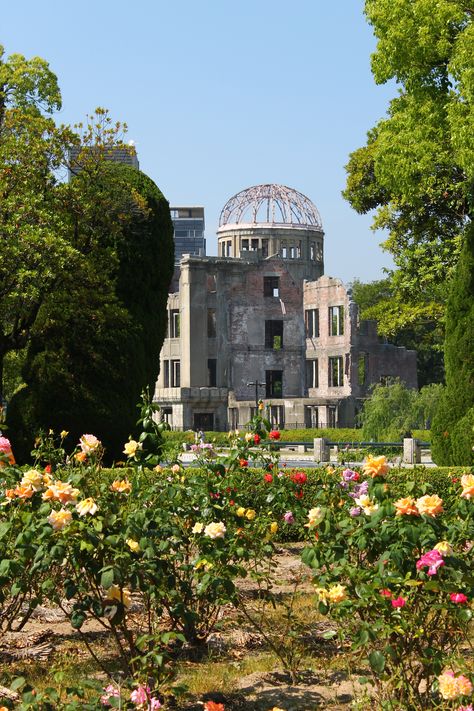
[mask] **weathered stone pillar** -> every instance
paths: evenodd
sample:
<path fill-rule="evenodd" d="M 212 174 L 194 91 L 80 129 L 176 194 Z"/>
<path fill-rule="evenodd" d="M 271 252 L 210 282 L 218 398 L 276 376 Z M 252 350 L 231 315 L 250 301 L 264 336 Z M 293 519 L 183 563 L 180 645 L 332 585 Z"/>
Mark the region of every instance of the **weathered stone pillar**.
<path fill-rule="evenodd" d="M 324 438 L 314 438 L 314 456 L 315 462 L 319 462 L 324 463 L 330 461 L 330 449 L 328 441 Z"/>
<path fill-rule="evenodd" d="M 403 438 L 403 462 L 409 464 L 417 464 L 421 462 L 421 453 L 419 441 L 415 439 L 411 438 Z"/>

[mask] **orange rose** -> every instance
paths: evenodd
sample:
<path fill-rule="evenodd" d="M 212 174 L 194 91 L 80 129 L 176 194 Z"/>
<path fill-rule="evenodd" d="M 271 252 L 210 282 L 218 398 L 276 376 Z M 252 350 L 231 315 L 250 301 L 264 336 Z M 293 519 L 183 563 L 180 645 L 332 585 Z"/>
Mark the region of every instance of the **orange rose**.
<path fill-rule="evenodd" d="M 27 485 L 21 485 L 21 484 L 14 489 L 14 493 L 15 497 L 22 499 L 28 499 L 32 497 L 35 492 L 31 486 Z"/>
<path fill-rule="evenodd" d="M 116 480 L 111 484 L 110 488 L 113 492 L 120 493 L 130 493 L 132 488 L 131 483 L 127 480 Z"/>
<path fill-rule="evenodd" d="M 389 469 L 389 465 L 386 457 L 382 455 L 377 457 L 373 457 L 373 456 L 369 454 L 363 465 L 363 469 L 364 473 L 374 478 L 378 476 L 382 476 L 387 473 Z"/>
<path fill-rule="evenodd" d="M 407 515 L 419 515 L 419 512 L 415 503 L 414 499 L 411 497 L 405 497 L 407 498 L 402 498 L 393 503 L 396 508 L 396 516 Z"/>

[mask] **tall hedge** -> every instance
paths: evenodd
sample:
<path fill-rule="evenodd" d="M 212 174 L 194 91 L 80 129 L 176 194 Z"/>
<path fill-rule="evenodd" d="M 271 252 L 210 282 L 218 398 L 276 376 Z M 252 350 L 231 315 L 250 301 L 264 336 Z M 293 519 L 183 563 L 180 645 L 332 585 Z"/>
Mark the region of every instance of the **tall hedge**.
<path fill-rule="evenodd" d="M 473 447 L 474 442 L 474 223 L 471 223 L 465 232 L 465 240 L 451 288 L 447 306 L 445 352 L 446 389 L 432 424 L 432 456 L 438 465 L 474 465 Z"/>
<path fill-rule="evenodd" d="M 79 435 L 89 432 L 99 437 L 106 447 L 107 459 L 122 458 L 123 445 L 133 431 L 137 417 L 136 406 L 143 388 L 149 387 L 153 391 L 159 368 L 159 356 L 167 324 L 166 306 L 174 259 L 173 229 L 168 203 L 153 181 L 138 170 L 122 164 L 109 164 L 111 184 L 118 177 L 127 183 L 127 188 L 146 205 L 146 210 L 136 210 L 121 232 L 112 236 L 104 234 L 101 246 L 86 256 L 83 273 L 76 274 L 42 306 L 36 330 L 29 347 L 23 374 L 25 385 L 13 398 L 8 409 L 8 431 L 19 460 L 26 460 L 36 433 L 40 430 L 69 431 L 69 444 L 77 443 Z"/>

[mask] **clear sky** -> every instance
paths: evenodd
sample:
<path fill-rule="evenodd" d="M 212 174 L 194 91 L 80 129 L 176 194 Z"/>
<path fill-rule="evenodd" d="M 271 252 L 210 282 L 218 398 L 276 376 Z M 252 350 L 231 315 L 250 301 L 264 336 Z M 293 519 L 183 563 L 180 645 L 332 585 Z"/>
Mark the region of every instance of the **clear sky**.
<path fill-rule="evenodd" d="M 63 97 L 63 109 L 57 119 L 65 124 L 79 122 L 98 105 L 109 109 L 113 118 L 128 123 L 128 138 L 135 140 L 141 169 L 154 179 L 172 205 L 204 205 L 208 254 L 216 254 L 216 232 L 220 211 L 229 197 L 249 186 L 265 183 L 280 183 L 301 191 L 318 206 L 325 232 L 325 273 L 349 281 L 355 277 L 368 281 L 383 277 L 382 268 L 391 266 L 391 258 L 378 247 L 383 235 L 370 231 L 371 217 L 357 215 L 342 198 L 348 154 L 365 143 L 366 132 L 384 114 L 395 87 L 376 86 L 370 72 L 370 55 L 376 44 L 363 15 L 363 0 L 134 0 L 19 0 L 1 3 L 0 42 L 7 52 L 44 57 L 58 77 Z"/>

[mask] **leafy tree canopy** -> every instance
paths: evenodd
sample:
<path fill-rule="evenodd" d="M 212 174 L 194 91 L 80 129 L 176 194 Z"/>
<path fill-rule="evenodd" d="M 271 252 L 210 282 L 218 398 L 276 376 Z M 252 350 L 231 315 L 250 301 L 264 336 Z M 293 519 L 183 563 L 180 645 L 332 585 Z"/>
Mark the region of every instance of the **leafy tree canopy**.
<path fill-rule="evenodd" d="M 445 303 L 446 295 L 441 287 L 451 275 L 458 256 L 464 230 L 472 213 L 467 198 L 474 171 L 474 53 L 473 4 L 457 0 L 366 0 L 365 13 L 378 41 L 376 50 L 372 57 L 372 70 L 377 84 L 395 80 L 400 87 L 398 96 L 390 102 L 386 117 L 369 131 L 367 143 L 352 154 L 346 167 L 348 175 L 344 195 L 358 212 L 363 213 L 376 209 L 374 227 L 388 229 L 388 237 L 383 245 L 392 254 L 397 270 L 394 275 L 394 284 L 405 299 L 424 300 L 429 310 Z"/>

